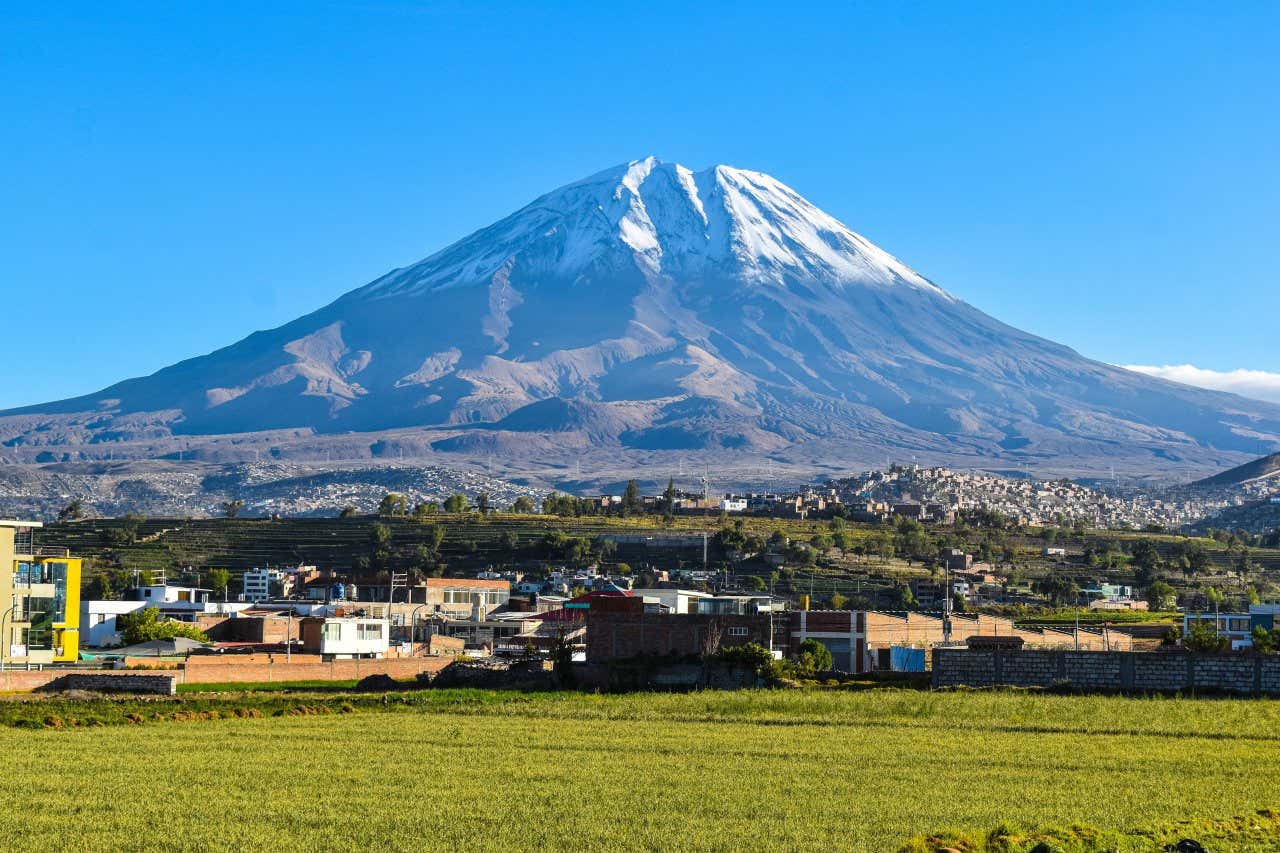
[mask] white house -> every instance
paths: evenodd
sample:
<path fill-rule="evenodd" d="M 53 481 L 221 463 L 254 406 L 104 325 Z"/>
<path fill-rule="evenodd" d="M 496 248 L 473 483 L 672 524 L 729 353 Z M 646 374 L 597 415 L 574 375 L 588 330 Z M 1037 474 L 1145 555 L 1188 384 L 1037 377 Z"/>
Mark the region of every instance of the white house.
<path fill-rule="evenodd" d="M 382 658 L 389 649 L 389 620 L 359 617 L 329 617 L 331 618 L 303 620 L 301 631 L 304 649 L 308 652 L 321 655 L 327 659 Z"/>
<path fill-rule="evenodd" d="M 120 641 L 116 620 L 119 615 L 150 607 L 158 609 L 162 618 L 194 623 L 200 614 L 232 614 L 252 607 L 250 602 L 209 602 L 209 590 L 175 585 L 156 584 L 127 590 L 123 600 L 81 600 L 81 646 L 88 648 L 118 645 Z"/>
<path fill-rule="evenodd" d="M 121 641 L 117 626 L 116 619 L 119 615 L 141 609 L 147 605 L 143 601 L 81 600 L 80 643 L 83 648 L 98 648 L 119 645 Z"/>
<path fill-rule="evenodd" d="M 633 595 L 643 598 L 648 609 L 649 605 L 660 606 L 667 612 L 674 614 L 686 614 L 698 612 L 697 600 L 713 598 L 710 594 L 691 590 L 656 588 L 630 590 Z"/>

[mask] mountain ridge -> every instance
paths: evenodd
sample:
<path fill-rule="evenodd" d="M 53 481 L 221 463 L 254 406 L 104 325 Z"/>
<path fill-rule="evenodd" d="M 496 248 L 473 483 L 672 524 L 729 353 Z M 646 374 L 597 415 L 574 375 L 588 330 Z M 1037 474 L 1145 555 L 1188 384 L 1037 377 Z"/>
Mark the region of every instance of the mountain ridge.
<path fill-rule="evenodd" d="M 1101 470 L 1116 463 L 1158 469 L 1226 467 L 1280 444 L 1280 407 L 1158 380 L 1084 358 L 1069 348 L 1006 325 L 960 300 L 766 174 L 721 165 L 698 171 L 648 158 L 620 165 L 559 188 L 414 264 L 391 271 L 301 318 L 210 353 L 79 398 L 0 413 L 0 441 L 11 460 L 92 459 L 113 442 L 154 454 L 195 439 L 275 434 L 277 448 L 313 445 L 319 436 L 364 435 L 336 446 L 358 458 L 385 433 L 417 431 L 413 453 L 573 455 L 585 447 L 615 447 L 621 452 L 710 451 L 780 459 L 822 453 L 841 459 L 905 452 L 942 460 L 977 459 L 1040 467 L 1067 458 L 1081 470 Z"/>

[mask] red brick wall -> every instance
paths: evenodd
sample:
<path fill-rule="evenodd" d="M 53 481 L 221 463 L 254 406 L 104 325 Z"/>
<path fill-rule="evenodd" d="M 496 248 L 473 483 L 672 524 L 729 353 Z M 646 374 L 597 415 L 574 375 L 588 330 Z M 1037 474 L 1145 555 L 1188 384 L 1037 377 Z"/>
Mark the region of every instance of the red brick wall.
<path fill-rule="evenodd" d="M 770 619 L 768 615 L 656 614 L 608 613 L 588 610 L 586 656 L 589 663 L 623 660 L 646 654 L 683 656 L 700 654 L 710 626 L 714 624 L 721 632 L 720 647 L 757 643 L 767 647 L 770 643 Z M 746 627 L 747 636 L 730 636 L 730 628 Z"/>
<path fill-rule="evenodd" d="M 437 673 L 453 661 L 452 657 L 437 657 L 339 660 L 325 663 L 316 655 L 293 654 L 292 663 L 286 663 L 284 654 L 270 655 L 241 655 L 190 659 L 180 674 L 180 683 L 197 684 L 310 680 L 339 680 L 356 679 L 375 674 L 385 674 L 394 678 L 407 679 L 422 673 Z"/>

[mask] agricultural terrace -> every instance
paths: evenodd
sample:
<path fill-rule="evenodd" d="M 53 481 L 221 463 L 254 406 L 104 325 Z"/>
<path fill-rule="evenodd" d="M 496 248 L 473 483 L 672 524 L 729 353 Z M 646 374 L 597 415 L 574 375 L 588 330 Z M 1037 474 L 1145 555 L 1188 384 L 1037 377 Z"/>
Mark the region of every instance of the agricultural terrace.
<path fill-rule="evenodd" d="M 1014 586 L 1029 592 L 1037 579 L 1062 576 L 1079 585 L 1101 578 L 1142 588 L 1156 577 L 1171 583 L 1191 606 L 1210 585 L 1227 594 L 1226 606 L 1242 606 L 1250 595 L 1280 595 L 1280 551 L 1203 538 L 1133 532 L 942 526 L 902 531 L 892 526 L 809 520 L 706 516 L 568 517 L 498 513 L 440 513 L 423 518 L 381 517 L 282 519 L 96 519 L 53 525 L 41 532 L 41 543 L 91 558 L 85 582 L 104 572 L 113 573 L 117 587 L 134 571 L 165 573 L 173 579 L 188 565 L 201 573 L 213 568 L 230 568 L 233 578 L 248 567 L 310 564 L 363 574 L 391 568 L 424 574 L 466 575 L 486 566 L 532 568 L 599 560 L 607 567 L 700 568 L 700 533 L 708 534 L 711 567 L 729 567 L 743 580 L 782 594 L 810 593 L 818 604 L 843 601 L 875 607 L 906 606 L 894 598 L 906 580 L 928 574 L 940 547 L 958 547 L 999 565 Z M 734 560 L 735 543 L 765 541 L 779 533 L 795 544 L 782 567 L 758 559 Z M 682 534 L 692 541 L 683 548 L 649 548 L 625 541 L 605 555 L 577 545 L 612 537 Z M 1048 541 L 1068 552 L 1065 558 L 1044 558 L 1041 552 Z M 1197 556 L 1194 566 L 1185 565 L 1188 550 Z"/>
<path fill-rule="evenodd" d="M 326 849 L 356 846 L 369 849 L 927 850 L 1004 827 L 1012 850 L 1029 850 L 1047 831 L 1061 850 L 1154 850 L 1189 833 L 1217 852 L 1276 850 L 1276 816 L 1258 811 L 1280 802 L 1280 702 L 1059 696 L 1015 692 L 935 693 L 884 689 L 864 691 L 760 691 L 674 695 L 513 694 L 430 690 L 388 694 L 190 695 L 171 700 L 9 702 L 0 711 L 0 764 L 6 778 L 22 780 L 22 801 L 37 806 L 0 812 L 0 831 L 8 849 Z"/>

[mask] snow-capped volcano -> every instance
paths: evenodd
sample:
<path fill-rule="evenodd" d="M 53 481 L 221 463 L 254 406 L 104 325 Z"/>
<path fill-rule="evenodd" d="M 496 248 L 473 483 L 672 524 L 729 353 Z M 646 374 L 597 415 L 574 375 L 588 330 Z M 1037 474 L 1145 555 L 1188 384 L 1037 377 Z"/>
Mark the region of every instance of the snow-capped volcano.
<path fill-rule="evenodd" d="M 804 459 L 853 464 L 903 452 L 940 461 L 1100 470 L 1118 461 L 1133 468 L 1187 465 L 1209 468 L 1251 457 L 1280 437 L 1280 407 L 1164 382 L 1085 359 L 1069 349 L 1000 323 L 949 294 L 769 175 L 723 166 L 698 171 L 648 158 L 604 171 L 544 195 L 518 211 L 411 266 L 393 271 L 307 316 L 213 353 L 78 399 L 0 415 L 0 454 L 17 460 L 97 458 L 123 443 L 142 453 L 164 454 L 201 436 L 228 454 L 245 439 L 208 439 L 277 430 L 265 440 L 278 455 L 444 452 L 561 459 L 602 447 L 611 453 L 726 450 L 745 458 Z"/>
<path fill-rule="evenodd" d="M 634 267 L 651 276 L 733 278 L 745 284 L 785 284 L 788 280 L 809 279 L 837 286 L 847 283 L 901 285 L 943 292 L 896 259 L 805 200 L 792 189 L 765 174 L 720 165 L 698 173 L 651 157 L 602 172 L 547 194 L 503 220 L 406 269 L 395 271 L 348 296 L 352 299 L 420 292 L 487 281 L 517 259 L 529 265 L 525 271 L 563 280 L 599 271 L 601 262 Z"/>

